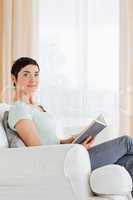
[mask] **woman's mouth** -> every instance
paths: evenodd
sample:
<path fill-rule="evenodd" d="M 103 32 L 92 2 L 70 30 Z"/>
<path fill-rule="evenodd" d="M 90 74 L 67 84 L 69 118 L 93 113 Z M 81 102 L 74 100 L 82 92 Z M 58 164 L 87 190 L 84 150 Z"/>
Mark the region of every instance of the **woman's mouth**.
<path fill-rule="evenodd" d="M 32 87 L 30 88 L 34 87 L 38 87 L 35 85 L 27 85 L 27 87 Z"/>

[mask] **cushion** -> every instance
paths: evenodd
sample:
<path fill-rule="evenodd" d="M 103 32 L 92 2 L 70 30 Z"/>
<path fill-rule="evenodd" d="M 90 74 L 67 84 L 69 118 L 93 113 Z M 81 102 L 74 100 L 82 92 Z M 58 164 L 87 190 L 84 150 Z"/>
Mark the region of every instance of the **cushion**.
<path fill-rule="evenodd" d="M 9 148 L 14 148 L 21 147 L 25 146 L 24 142 L 20 139 L 16 131 L 13 130 L 9 127 L 8 120 L 9 111 L 5 111 L 4 113 L 2 122 L 4 129 L 5 130 L 8 142 Z"/>
<path fill-rule="evenodd" d="M 5 131 L 3 127 L 2 122 L 3 115 L 5 111 L 10 109 L 10 105 L 9 105 L 5 103 L 0 103 L 0 148 L 7 148 L 8 147 L 8 143 Z"/>
<path fill-rule="evenodd" d="M 2 125 L 1 120 L 0 122 L 0 148 L 7 148 L 8 147 L 8 143 L 5 131 Z"/>
<path fill-rule="evenodd" d="M 105 194 L 106 195 L 122 195 L 127 194 L 132 191 L 132 181 L 131 177 L 128 172 L 124 167 L 118 165 L 112 164 L 113 165 L 108 165 L 98 168 L 93 171 L 92 172 L 90 176 L 90 186 L 92 190 L 95 194 L 101 195 Z"/>

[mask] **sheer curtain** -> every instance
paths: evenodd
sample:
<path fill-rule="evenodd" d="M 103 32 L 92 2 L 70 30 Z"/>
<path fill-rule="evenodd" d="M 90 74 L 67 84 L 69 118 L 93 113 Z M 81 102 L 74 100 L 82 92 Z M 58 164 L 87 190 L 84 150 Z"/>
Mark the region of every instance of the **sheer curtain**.
<path fill-rule="evenodd" d="M 118 92 L 119 84 L 118 71 L 119 57 L 118 53 L 119 39 L 119 26 L 118 22 L 119 18 L 119 0 L 66 0 L 39 0 L 39 57 L 41 69 L 41 81 L 40 96 L 41 100 L 49 111 L 53 113 L 60 122 L 63 127 L 64 133 L 65 136 L 77 132 L 87 125 L 94 118 L 100 113 L 104 115 L 109 127 L 102 134 L 98 136 L 98 140 L 101 141 L 118 136 L 119 135 L 118 104 Z"/>

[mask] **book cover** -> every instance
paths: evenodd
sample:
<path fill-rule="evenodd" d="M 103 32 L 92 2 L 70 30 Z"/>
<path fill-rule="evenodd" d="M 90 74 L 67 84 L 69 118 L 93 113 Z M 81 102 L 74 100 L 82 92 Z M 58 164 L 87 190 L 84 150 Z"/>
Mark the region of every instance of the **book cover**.
<path fill-rule="evenodd" d="M 92 121 L 91 124 L 81 131 L 81 132 L 77 138 L 75 138 L 75 143 L 81 144 L 85 140 L 90 136 L 93 138 L 97 136 L 96 135 L 100 133 L 107 125 L 102 114 L 100 114 L 97 118 Z"/>

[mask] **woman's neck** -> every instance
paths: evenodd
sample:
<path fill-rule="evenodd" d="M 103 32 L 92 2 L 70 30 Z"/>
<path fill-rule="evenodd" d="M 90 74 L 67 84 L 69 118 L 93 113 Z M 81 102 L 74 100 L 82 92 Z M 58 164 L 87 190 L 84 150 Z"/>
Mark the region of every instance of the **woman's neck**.
<path fill-rule="evenodd" d="M 16 95 L 14 99 L 14 101 L 22 101 L 26 103 L 27 104 L 31 104 L 35 105 L 36 103 L 34 99 L 34 96 L 30 95 L 22 94 L 24 95 Z"/>

